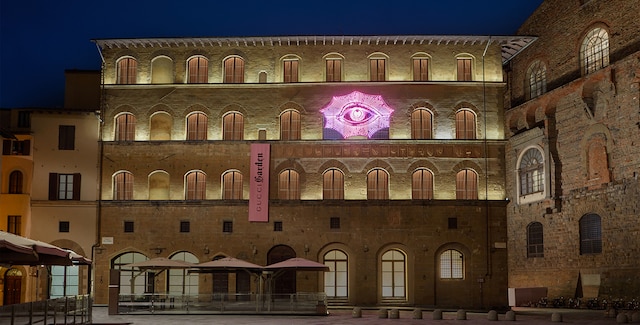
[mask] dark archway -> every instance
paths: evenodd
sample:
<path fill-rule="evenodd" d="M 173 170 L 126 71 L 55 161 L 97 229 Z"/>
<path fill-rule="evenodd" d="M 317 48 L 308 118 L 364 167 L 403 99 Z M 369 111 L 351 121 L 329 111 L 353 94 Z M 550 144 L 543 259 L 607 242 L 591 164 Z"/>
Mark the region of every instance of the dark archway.
<path fill-rule="evenodd" d="M 296 292 L 296 274 L 295 270 L 289 270 L 284 272 L 274 280 L 273 294 L 288 294 Z M 267 265 L 269 265 L 283 261 L 292 258 L 296 257 L 296 253 L 291 247 L 284 245 L 277 245 L 270 250 L 267 257 Z"/>

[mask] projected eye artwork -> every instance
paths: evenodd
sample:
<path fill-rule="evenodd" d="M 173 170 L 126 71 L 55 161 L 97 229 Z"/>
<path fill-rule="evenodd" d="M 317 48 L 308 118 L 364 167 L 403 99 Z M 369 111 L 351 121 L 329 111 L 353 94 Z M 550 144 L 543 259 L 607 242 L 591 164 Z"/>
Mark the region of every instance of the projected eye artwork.
<path fill-rule="evenodd" d="M 334 96 L 329 104 L 319 111 L 325 116 L 325 129 L 331 129 L 336 131 L 345 139 L 359 136 L 368 138 L 372 138 L 377 134 L 384 132 L 388 133 L 390 122 L 390 117 L 394 110 L 386 104 L 382 96 L 366 94 L 356 91 L 344 96 Z"/>

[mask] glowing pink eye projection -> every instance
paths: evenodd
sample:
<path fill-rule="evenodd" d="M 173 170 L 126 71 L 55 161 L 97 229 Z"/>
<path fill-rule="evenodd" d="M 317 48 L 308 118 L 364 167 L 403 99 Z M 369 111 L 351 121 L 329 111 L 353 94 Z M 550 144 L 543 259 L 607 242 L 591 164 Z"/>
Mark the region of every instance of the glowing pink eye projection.
<path fill-rule="evenodd" d="M 386 104 L 382 96 L 366 94 L 356 91 L 344 96 L 334 96 L 329 104 L 320 110 L 325 119 L 325 138 L 343 138 L 344 139 L 359 136 L 370 138 L 388 138 L 388 131 L 390 123 L 390 117 L 394 110 Z"/>

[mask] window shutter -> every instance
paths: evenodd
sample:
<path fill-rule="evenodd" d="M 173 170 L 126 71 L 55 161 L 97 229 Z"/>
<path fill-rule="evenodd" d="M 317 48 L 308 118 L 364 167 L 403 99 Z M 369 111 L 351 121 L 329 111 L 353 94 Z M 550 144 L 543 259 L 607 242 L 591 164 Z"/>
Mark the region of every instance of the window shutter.
<path fill-rule="evenodd" d="M 12 142 L 11 140 L 3 140 L 3 149 L 2 154 L 5 155 L 9 155 L 11 154 L 11 150 Z"/>
<path fill-rule="evenodd" d="M 80 200 L 80 195 L 81 179 L 81 175 L 80 173 L 77 173 L 73 174 L 73 200 Z"/>
<path fill-rule="evenodd" d="M 23 142 L 22 151 L 22 155 L 30 155 L 30 140 L 24 140 Z"/>
<path fill-rule="evenodd" d="M 49 200 L 57 200 L 58 184 L 58 174 L 56 173 L 49 173 Z"/>

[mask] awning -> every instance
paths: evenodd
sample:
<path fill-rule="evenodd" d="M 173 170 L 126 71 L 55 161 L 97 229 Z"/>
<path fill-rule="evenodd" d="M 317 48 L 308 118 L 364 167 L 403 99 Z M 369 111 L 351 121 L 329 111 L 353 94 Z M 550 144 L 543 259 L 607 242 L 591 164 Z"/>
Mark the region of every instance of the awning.
<path fill-rule="evenodd" d="M 5 232 L 0 230 L 0 263 L 7 265 L 72 265 L 71 252 L 61 248 L 54 245 Z"/>

